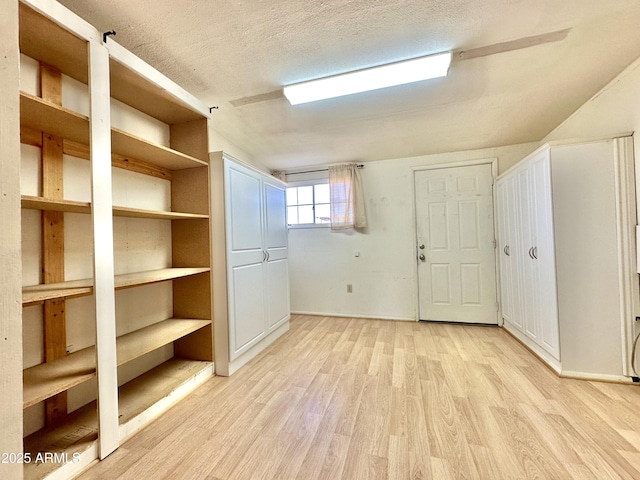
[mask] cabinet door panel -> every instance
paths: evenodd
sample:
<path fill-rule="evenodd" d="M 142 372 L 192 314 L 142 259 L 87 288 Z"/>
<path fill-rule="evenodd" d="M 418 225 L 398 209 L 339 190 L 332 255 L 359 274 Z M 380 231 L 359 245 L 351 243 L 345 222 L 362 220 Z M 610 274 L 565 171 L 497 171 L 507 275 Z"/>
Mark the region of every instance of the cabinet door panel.
<path fill-rule="evenodd" d="M 230 356 L 232 360 L 259 340 L 265 334 L 265 325 L 264 306 L 265 302 L 264 291 L 264 269 L 262 263 L 232 267 L 231 274 L 231 294 L 230 315 L 233 320 L 230 330 L 231 351 Z"/>
<path fill-rule="evenodd" d="M 270 183 L 267 179 L 264 182 L 265 208 L 265 245 L 268 250 L 277 249 L 286 249 L 288 244 L 288 233 L 286 219 L 286 214 L 285 187 L 279 184 Z"/>
<path fill-rule="evenodd" d="M 534 245 L 533 234 L 533 213 L 531 208 L 532 200 L 531 171 L 527 168 L 518 173 L 516 182 L 517 214 L 519 221 L 517 256 L 518 262 L 518 268 L 521 273 L 520 296 L 520 311 L 525 334 L 536 341 L 538 335 L 537 320 L 537 303 L 536 274 L 532 250 Z"/>
<path fill-rule="evenodd" d="M 533 161 L 531 166 L 533 191 L 535 201 L 533 207 L 535 213 L 533 217 L 534 243 L 534 263 L 535 267 L 538 329 L 538 343 L 557 358 L 559 357 L 559 336 L 556 281 L 554 238 L 552 210 L 552 198 L 550 168 L 550 158 L 548 153 Z"/>
<path fill-rule="evenodd" d="M 269 331 L 274 329 L 289 318 L 290 310 L 289 288 L 288 275 L 288 259 L 283 259 L 267 262 L 266 267 L 267 300 L 268 306 L 268 310 L 267 327 Z"/>
<path fill-rule="evenodd" d="M 233 168 L 229 168 L 227 187 L 228 202 L 230 218 L 229 247 L 232 252 L 238 252 L 262 249 L 262 228 L 261 215 L 262 207 L 260 178 L 251 172 L 246 172 Z"/>

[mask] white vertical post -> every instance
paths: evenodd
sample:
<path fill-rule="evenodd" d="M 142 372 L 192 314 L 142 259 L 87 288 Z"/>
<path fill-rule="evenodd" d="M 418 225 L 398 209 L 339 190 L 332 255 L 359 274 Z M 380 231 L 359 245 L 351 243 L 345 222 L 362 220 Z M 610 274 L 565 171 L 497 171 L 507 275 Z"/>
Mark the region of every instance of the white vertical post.
<path fill-rule="evenodd" d="M 20 190 L 19 96 L 18 2 L 11 0 L 1 0 L 0 5 L 0 29 L 3 39 L 0 43 L 0 101 L 2 107 L 0 111 L 0 216 L 2 223 L 0 230 L 0 388 L 2 394 L 2 407 L 0 411 L 0 453 L 21 453 L 23 448 L 22 441 L 22 321 L 21 288 L 22 278 L 21 251 Z M 22 479 L 24 466 L 17 463 L 0 463 L 0 478 Z"/>
<path fill-rule="evenodd" d="M 91 119 L 90 124 L 91 173 L 92 193 L 92 217 L 94 244 L 94 294 L 96 310 L 96 344 L 98 395 L 99 440 L 99 455 L 102 460 L 119 446 L 116 340 L 113 242 L 112 193 L 110 113 L 109 55 L 107 49 L 98 41 L 89 41 L 89 82 Z"/>

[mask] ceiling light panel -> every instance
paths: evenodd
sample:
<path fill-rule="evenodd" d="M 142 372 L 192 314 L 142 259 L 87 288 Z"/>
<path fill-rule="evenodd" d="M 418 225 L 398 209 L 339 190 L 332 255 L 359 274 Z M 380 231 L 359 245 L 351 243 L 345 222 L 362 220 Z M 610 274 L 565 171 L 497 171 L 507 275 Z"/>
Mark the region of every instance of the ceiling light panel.
<path fill-rule="evenodd" d="M 284 87 L 283 92 L 291 104 L 294 105 L 389 87 L 435 78 L 446 76 L 451 62 L 451 52 L 432 55 L 343 74 L 296 84 Z"/>

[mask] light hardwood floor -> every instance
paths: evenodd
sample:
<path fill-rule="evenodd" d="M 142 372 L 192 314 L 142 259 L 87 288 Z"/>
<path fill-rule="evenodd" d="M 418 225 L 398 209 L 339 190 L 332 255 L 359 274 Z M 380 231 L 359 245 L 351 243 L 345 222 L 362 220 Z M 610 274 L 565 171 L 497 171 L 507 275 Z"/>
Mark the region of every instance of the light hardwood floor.
<path fill-rule="evenodd" d="M 500 328 L 303 316 L 293 316 L 290 332 L 230 378 L 215 377 L 125 444 L 104 461 L 89 469 L 80 479 L 241 479 L 367 480 L 376 479 L 578 479 L 583 480 L 640 479 L 640 389 L 635 386 L 560 379 Z"/>

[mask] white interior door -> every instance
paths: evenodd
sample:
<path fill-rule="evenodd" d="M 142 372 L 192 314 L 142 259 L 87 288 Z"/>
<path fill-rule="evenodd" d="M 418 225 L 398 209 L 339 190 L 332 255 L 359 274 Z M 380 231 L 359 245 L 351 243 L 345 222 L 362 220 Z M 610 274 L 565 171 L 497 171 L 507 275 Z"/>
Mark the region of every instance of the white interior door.
<path fill-rule="evenodd" d="M 444 321 L 472 323 L 497 324 L 495 254 L 492 173 L 490 164 L 417 171 L 414 178 L 415 186 L 419 294 L 419 315 L 421 320 Z"/>

